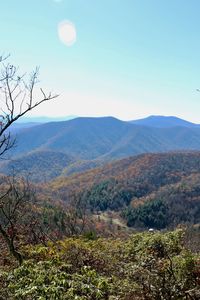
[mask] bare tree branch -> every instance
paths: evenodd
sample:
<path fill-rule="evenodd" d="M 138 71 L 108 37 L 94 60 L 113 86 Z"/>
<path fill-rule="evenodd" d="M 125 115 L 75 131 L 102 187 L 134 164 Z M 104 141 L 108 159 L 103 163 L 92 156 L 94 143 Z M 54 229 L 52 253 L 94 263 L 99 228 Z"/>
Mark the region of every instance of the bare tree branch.
<path fill-rule="evenodd" d="M 1 191 L 0 202 L 0 233 L 4 239 L 11 253 L 18 261 L 20 265 L 23 260 L 22 255 L 17 251 L 16 239 L 23 227 L 27 227 L 26 221 L 26 217 L 30 211 L 31 206 L 33 203 L 35 198 L 35 194 L 27 179 L 14 176 L 5 176 L 0 187 Z"/>
<path fill-rule="evenodd" d="M 0 58 L 0 108 L 1 112 L 0 119 L 0 158 L 2 158 L 4 154 L 14 146 L 15 140 L 11 136 L 9 129 L 13 123 L 26 114 L 37 107 L 44 102 L 49 101 L 58 97 L 58 95 L 44 92 L 43 88 L 36 89 L 38 82 L 39 70 L 38 66 L 27 79 L 26 74 L 20 75 L 17 67 L 9 63 L 6 64 L 9 55 L 2 55 Z M 1 178 L 0 187 L 0 234 L 9 248 L 11 254 L 18 260 L 19 264 L 23 263 L 23 258 L 17 248 L 16 240 L 21 230 L 24 232 L 31 226 L 30 222 L 33 218 L 33 213 L 31 209 L 33 204 L 34 196 L 34 192 L 28 180 L 14 176 Z M 37 226 L 31 229 L 37 239 L 43 237 L 42 229 Z M 37 224 L 36 219 L 34 219 L 32 224 Z"/>
<path fill-rule="evenodd" d="M 36 89 L 37 85 L 39 82 L 38 78 L 39 76 L 39 69 L 38 67 L 31 73 L 29 78 L 26 80 L 26 74 L 20 75 L 18 68 L 13 65 L 9 63 L 5 64 L 5 62 L 9 56 L 0 56 L 0 103 L 1 107 L 2 115 L 0 115 L 0 157 L 11 148 L 13 147 L 15 141 L 11 139 L 11 137 L 8 131 L 11 125 L 15 122 L 20 118 L 44 102 L 52 100 L 58 97 L 58 94 L 46 93 L 42 88 Z"/>

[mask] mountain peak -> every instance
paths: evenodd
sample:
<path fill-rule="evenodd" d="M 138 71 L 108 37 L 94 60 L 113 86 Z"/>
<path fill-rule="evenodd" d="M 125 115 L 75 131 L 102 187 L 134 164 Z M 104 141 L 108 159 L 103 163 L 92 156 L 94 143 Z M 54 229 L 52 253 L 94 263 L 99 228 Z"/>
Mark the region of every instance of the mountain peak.
<path fill-rule="evenodd" d="M 177 117 L 173 116 L 172 116 L 152 115 L 151 116 L 144 118 L 136 120 L 130 121 L 133 124 L 147 126 L 160 128 L 179 127 L 196 127 L 200 126 L 200 125 L 193 123 Z"/>

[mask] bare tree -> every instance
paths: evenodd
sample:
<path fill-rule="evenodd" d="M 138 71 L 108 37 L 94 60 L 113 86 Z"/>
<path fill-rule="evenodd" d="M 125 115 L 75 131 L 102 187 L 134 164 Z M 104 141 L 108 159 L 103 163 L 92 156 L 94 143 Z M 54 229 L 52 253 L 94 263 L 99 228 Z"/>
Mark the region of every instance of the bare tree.
<path fill-rule="evenodd" d="M 81 235 L 89 229 L 90 231 L 91 219 L 89 213 L 88 204 L 84 196 L 84 195 L 74 193 L 62 200 L 52 204 L 52 200 L 50 203 L 46 202 L 43 207 L 41 215 L 41 224 L 43 222 L 41 229 L 42 229 L 42 234 L 46 233 L 46 236 L 53 241 L 60 239 L 64 236 L 74 236 Z"/>
<path fill-rule="evenodd" d="M 15 140 L 11 136 L 9 130 L 10 126 L 20 118 L 44 102 L 49 101 L 56 98 L 59 95 L 45 92 L 42 88 L 36 89 L 38 82 L 39 69 L 37 68 L 28 76 L 25 74 L 20 74 L 17 67 L 8 62 L 9 56 L 0 56 L 0 138 L 0 159 L 10 149 L 13 147 Z M 14 176 L 8 177 L 1 177 L 0 188 L 0 234 L 7 245 L 10 252 L 21 265 L 23 258 L 17 248 L 16 242 L 20 229 L 26 224 L 27 216 L 30 215 L 30 203 L 32 203 L 34 193 L 33 192 L 28 181 L 22 178 Z"/>
<path fill-rule="evenodd" d="M 87 202 L 83 195 L 77 194 L 75 194 L 71 196 L 66 205 L 65 213 L 65 217 L 64 221 L 67 234 L 68 236 L 78 235 L 82 234 L 86 226 L 87 221 L 89 221 L 87 207 Z"/>
<path fill-rule="evenodd" d="M 1 177 L 1 183 L 0 187 L 1 191 L 0 200 L 0 233 L 8 247 L 11 254 L 21 265 L 23 259 L 22 255 L 18 252 L 17 248 L 16 241 L 20 233 L 22 233 L 27 226 L 26 221 L 29 214 L 31 210 L 31 206 L 34 201 L 34 192 L 28 181 L 23 178 L 18 177 L 14 175 L 12 176 Z"/>
<path fill-rule="evenodd" d="M 0 157 L 11 148 L 12 148 L 15 141 L 11 136 L 8 130 L 10 126 L 20 118 L 26 114 L 30 111 L 34 109 L 42 103 L 56 98 L 58 95 L 50 93 L 52 92 L 47 93 L 41 88 L 37 89 L 36 87 L 38 83 L 39 68 L 38 67 L 28 76 L 25 74 L 20 74 L 18 68 L 12 64 L 8 62 L 7 63 L 9 56 L 0 56 L 0 107 L 1 111 L 0 118 Z"/>

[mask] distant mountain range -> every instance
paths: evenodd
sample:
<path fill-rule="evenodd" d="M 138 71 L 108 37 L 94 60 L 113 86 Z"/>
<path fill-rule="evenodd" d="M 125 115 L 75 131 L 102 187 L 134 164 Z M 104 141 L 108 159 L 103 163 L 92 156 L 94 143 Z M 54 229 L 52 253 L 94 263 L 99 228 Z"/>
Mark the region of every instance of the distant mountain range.
<path fill-rule="evenodd" d="M 149 116 L 149 117 L 141 119 L 130 121 L 133 124 L 147 126 L 161 128 L 167 128 L 180 126 L 183 127 L 190 127 L 188 128 L 196 127 L 200 127 L 200 125 L 172 116 Z"/>
<path fill-rule="evenodd" d="M 47 160 L 50 177 L 46 172 L 47 180 L 63 174 L 67 175 L 75 172 L 84 171 L 93 167 L 99 166 L 108 161 L 143 153 L 149 153 L 175 151 L 200 150 L 200 126 L 175 117 L 152 116 L 144 119 L 128 122 L 122 121 L 112 117 L 92 118 L 76 118 L 71 120 L 45 123 L 22 128 L 14 131 L 13 135 L 16 136 L 16 145 L 9 153 L 11 158 L 17 160 L 17 164 L 21 169 L 32 171 L 31 165 L 35 171 L 35 164 L 40 161 L 39 156 L 45 157 L 45 153 L 47 153 Z M 2 171 L 10 169 L 13 164 L 16 168 L 15 162 L 11 161 L 0 167 Z M 41 162 L 41 168 L 38 168 L 38 176 L 43 177 L 39 172 L 43 165 Z M 61 157 L 63 152 L 63 160 Z M 61 159 L 60 163 L 57 162 Z"/>
<path fill-rule="evenodd" d="M 40 116 L 32 117 L 23 117 L 19 119 L 16 123 L 16 124 L 18 123 L 22 124 L 29 123 L 43 123 L 54 122 L 65 121 L 73 119 L 77 117 L 78 116 L 74 116 L 73 115 L 69 116 L 55 117 Z"/>
<path fill-rule="evenodd" d="M 181 126 L 188 127 L 193 127 L 200 126 L 200 124 L 196 124 L 182 119 L 174 116 L 173 116 L 152 115 L 147 117 L 139 119 L 129 121 L 130 123 L 140 125 L 155 127 L 161 127 L 161 128 Z M 14 126 L 18 127 L 19 126 L 23 126 L 27 127 L 29 123 L 30 124 L 35 124 L 35 125 L 52 122 L 56 122 L 72 120 L 73 119 L 78 118 L 78 116 L 72 115 L 68 115 L 70 116 L 54 117 L 43 116 L 29 117 L 24 117 L 20 118 L 17 122 L 14 123 Z"/>
<path fill-rule="evenodd" d="M 52 122 L 57 122 L 70 120 L 76 118 L 76 116 L 72 116 L 56 117 L 51 117 L 41 116 L 39 117 L 23 117 L 18 120 L 14 123 L 13 124 L 10 129 L 11 129 L 12 132 L 16 132 L 22 129 L 27 128 L 28 128 L 42 124 Z"/>
<path fill-rule="evenodd" d="M 151 116 L 144 118 L 130 121 L 128 122 L 137 125 L 152 127 L 160 128 L 181 127 L 190 127 L 188 128 L 196 127 L 200 127 L 200 124 L 196 124 L 173 116 L 164 116 L 154 115 L 156 116 Z M 46 123 L 53 122 L 58 122 L 67 121 L 78 118 L 78 117 L 74 116 L 56 117 L 50 117 L 42 116 L 40 117 L 24 117 L 19 120 L 12 125 L 12 130 L 17 131 L 20 129 L 27 128 Z"/>
<path fill-rule="evenodd" d="M 161 128 L 151 126 L 134 124 L 129 122 L 121 121 L 112 117 L 103 117 L 101 118 L 77 118 L 67 121 L 57 122 L 53 122 L 42 124 L 21 130 L 17 135 L 17 146 L 13 150 L 13 154 L 18 155 L 26 154 L 33 151 L 40 150 L 48 150 L 62 152 L 80 159 L 102 159 L 106 160 L 124 157 L 137 154 L 151 152 L 164 152 L 174 150 L 200 150 L 200 126 L 168 126 Z M 180 119 L 177 119 L 177 123 L 180 124 Z M 147 119 L 142 121 L 147 123 Z"/>

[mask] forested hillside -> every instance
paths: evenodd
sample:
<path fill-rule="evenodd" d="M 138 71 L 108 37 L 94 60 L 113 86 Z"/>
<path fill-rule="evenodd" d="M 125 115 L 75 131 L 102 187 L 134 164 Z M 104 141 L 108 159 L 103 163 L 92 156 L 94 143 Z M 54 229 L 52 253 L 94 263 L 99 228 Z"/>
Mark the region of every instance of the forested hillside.
<path fill-rule="evenodd" d="M 132 200 L 129 208 L 124 211 L 124 216 L 127 221 L 128 226 L 131 226 L 144 228 L 151 227 L 159 229 L 166 228 L 166 227 L 171 228 L 175 227 L 179 224 L 200 224 L 200 174 L 193 174 L 188 176 L 184 176 L 178 183 L 174 184 L 170 184 L 160 188 L 158 190 L 148 194 L 147 196 Z"/>
<path fill-rule="evenodd" d="M 200 182 L 200 152 L 186 153 L 146 154 L 124 159 L 108 164 L 104 167 L 91 170 L 84 173 L 70 176 L 66 178 L 62 177 L 51 182 L 43 187 L 43 193 L 57 199 L 67 202 L 74 194 L 80 194 L 87 202 L 92 211 L 101 211 L 112 210 L 122 212 L 123 217 L 126 219 L 129 226 L 144 227 L 153 227 L 158 228 L 173 227 L 181 223 L 191 223 L 195 224 L 200 222 L 200 192 L 199 188 Z"/>
<path fill-rule="evenodd" d="M 27 154 L 20 158 L 15 159 L 10 161 L 5 161 L 1 162 L 1 172 L 10 175 L 13 171 L 23 176 L 29 176 L 31 181 L 36 182 L 34 183 L 41 182 L 46 182 L 52 179 L 61 175 L 64 169 L 73 164 L 76 160 L 75 158 L 69 155 L 63 153 L 46 150 L 40 151 L 34 151 Z"/>

